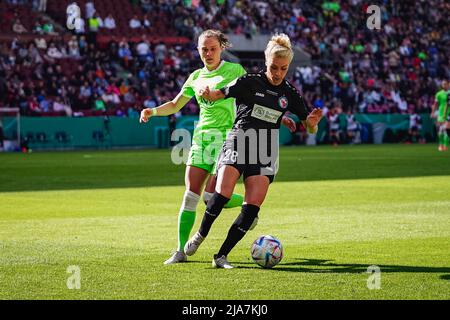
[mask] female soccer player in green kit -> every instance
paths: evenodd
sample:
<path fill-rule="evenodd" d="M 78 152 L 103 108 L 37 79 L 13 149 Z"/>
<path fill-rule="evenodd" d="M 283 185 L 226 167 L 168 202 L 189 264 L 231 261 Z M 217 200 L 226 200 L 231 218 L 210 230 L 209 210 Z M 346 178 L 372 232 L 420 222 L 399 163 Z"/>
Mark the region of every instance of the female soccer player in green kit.
<path fill-rule="evenodd" d="M 226 132 L 232 127 L 235 117 L 234 99 L 221 99 L 214 102 L 208 101 L 200 97 L 205 87 L 220 89 L 228 85 L 246 73 L 245 69 L 239 64 L 227 62 L 221 59 L 221 52 L 231 46 L 228 40 L 219 30 L 205 30 L 198 39 L 198 50 L 204 67 L 193 72 L 185 82 L 180 92 L 174 99 L 155 108 L 146 108 L 141 111 L 140 122 L 147 122 L 151 116 L 167 116 L 177 112 L 195 96 L 200 108 L 199 121 L 194 131 L 191 148 L 185 174 L 185 182 L 186 188 L 178 218 L 178 250 L 163 264 L 170 264 L 187 261 L 187 257 L 184 252 L 184 248 L 194 224 L 196 215 L 196 209 L 203 186 L 209 175 L 214 173 L 214 166 L 226 137 Z M 236 207 L 242 205 L 243 199 L 242 195 L 233 194 L 226 207 Z M 215 178 L 212 183 L 207 183 L 204 195 L 204 201 L 208 202 L 214 192 L 215 186 Z M 290 129 L 295 128 L 295 123 L 285 116 L 282 123 Z"/>
<path fill-rule="evenodd" d="M 435 101 L 432 106 L 431 117 L 435 119 L 436 115 L 435 112 L 437 104 L 439 107 L 436 126 L 437 126 L 438 132 L 439 145 L 438 150 L 441 151 L 446 151 L 448 150 L 450 131 L 450 123 L 449 119 L 450 115 L 449 100 L 449 86 L 447 81 L 443 80 L 441 84 L 441 90 L 437 92 L 435 97 Z"/>

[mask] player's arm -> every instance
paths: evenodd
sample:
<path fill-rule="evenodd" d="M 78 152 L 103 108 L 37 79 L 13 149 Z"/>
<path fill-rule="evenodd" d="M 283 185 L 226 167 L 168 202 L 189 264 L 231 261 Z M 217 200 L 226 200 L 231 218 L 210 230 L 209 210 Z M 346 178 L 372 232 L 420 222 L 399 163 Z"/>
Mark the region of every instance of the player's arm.
<path fill-rule="evenodd" d="M 318 124 L 322 118 L 323 114 L 322 109 L 318 108 L 316 108 L 312 110 L 312 112 L 307 116 L 306 120 L 302 120 L 302 124 L 304 125 L 307 130 L 308 133 L 313 134 L 317 132 L 318 128 Z"/>
<path fill-rule="evenodd" d="M 315 134 L 318 130 L 318 124 L 322 118 L 323 114 L 322 109 L 318 108 L 314 108 L 310 113 L 308 113 L 309 107 L 308 109 L 304 99 L 297 90 L 294 89 L 293 95 L 291 98 L 293 102 L 288 105 L 288 110 L 292 112 L 297 115 L 309 134 Z"/>
<path fill-rule="evenodd" d="M 431 118 L 434 118 L 435 116 L 435 112 L 437 104 L 437 100 L 434 100 L 433 105 L 432 103 L 431 115 L 430 113 Z"/>
<path fill-rule="evenodd" d="M 199 93 L 201 97 L 209 101 L 214 101 L 225 98 L 225 94 L 220 90 L 210 90 L 209 86 L 204 87 L 206 88 L 200 90 Z"/>
<path fill-rule="evenodd" d="M 289 117 L 284 115 L 282 118 L 281 123 L 288 128 L 291 133 L 294 133 L 296 130 L 296 124 L 294 120 L 293 119 Z"/>
<path fill-rule="evenodd" d="M 174 99 L 163 104 L 158 107 L 152 108 L 146 108 L 141 111 L 140 122 L 148 122 L 148 119 L 153 116 L 167 116 L 176 113 L 188 103 L 191 98 L 184 96 L 181 91 Z"/>

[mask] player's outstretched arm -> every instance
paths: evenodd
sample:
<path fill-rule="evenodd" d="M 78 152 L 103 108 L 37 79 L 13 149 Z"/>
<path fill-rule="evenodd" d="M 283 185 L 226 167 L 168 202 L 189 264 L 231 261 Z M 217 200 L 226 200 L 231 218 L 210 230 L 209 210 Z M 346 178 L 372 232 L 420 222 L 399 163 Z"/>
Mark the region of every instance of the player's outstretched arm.
<path fill-rule="evenodd" d="M 186 105 L 190 98 L 185 96 L 180 92 L 174 99 L 161 105 L 161 106 L 154 108 L 146 108 L 141 111 L 140 118 L 140 123 L 144 122 L 148 122 L 148 119 L 153 116 L 165 116 L 173 114 L 177 112 Z"/>
<path fill-rule="evenodd" d="M 201 89 L 199 93 L 200 93 L 201 97 L 209 101 L 215 101 L 221 99 L 225 97 L 225 94 L 220 90 L 210 90 L 209 86 L 207 86 L 203 89 Z"/>
<path fill-rule="evenodd" d="M 308 115 L 306 120 L 302 121 L 303 124 L 306 128 L 308 133 L 312 134 L 317 132 L 318 128 L 318 123 L 319 123 L 323 116 L 322 110 L 318 108 L 314 108 L 316 109 L 313 109 L 309 115 Z"/>

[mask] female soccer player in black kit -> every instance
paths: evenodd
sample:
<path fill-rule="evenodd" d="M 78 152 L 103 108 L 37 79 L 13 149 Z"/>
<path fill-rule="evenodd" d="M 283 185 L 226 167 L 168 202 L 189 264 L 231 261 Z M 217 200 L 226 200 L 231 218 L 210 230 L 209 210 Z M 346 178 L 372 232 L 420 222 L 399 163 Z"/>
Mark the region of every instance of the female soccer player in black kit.
<path fill-rule="evenodd" d="M 206 86 L 202 95 L 205 99 L 213 101 L 221 98 L 234 97 L 238 108 L 236 118 L 232 129 L 228 135 L 218 160 L 218 178 L 215 193 L 208 203 L 199 231 L 189 240 L 184 249 L 187 255 L 193 255 L 208 234 L 213 223 L 229 199 L 240 176 L 244 175 L 245 197 L 241 212 L 229 230 L 227 237 L 219 251 L 214 257 L 212 264 L 218 268 L 233 268 L 227 260 L 227 256 L 234 246 L 241 240 L 257 218 L 258 213 L 277 170 L 278 156 L 278 131 L 284 112 L 289 111 L 297 115 L 310 133 L 316 133 L 318 123 L 322 117 L 321 109 L 314 109 L 310 114 L 302 97 L 298 92 L 285 78 L 291 61 L 293 57 L 293 52 L 288 35 L 280 34 L 272 37 L 265 49 L 266 71 L 255 74 L 248 74 L 238 79 L 236 83 L 220 90 L 212 91 Z"/>

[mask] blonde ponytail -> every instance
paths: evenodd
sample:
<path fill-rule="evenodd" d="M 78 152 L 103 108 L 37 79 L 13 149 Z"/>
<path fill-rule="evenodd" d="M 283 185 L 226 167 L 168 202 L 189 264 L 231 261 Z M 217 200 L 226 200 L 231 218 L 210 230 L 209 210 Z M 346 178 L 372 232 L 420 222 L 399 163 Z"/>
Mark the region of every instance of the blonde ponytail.
<path fill-rule="evenodd" d="M 265 50 L 265 55 L 267 61 L 272 57 L 283 58 L 288 58 L 290 63 L 292 61 L 294 54 L 289 37 L 286 34 L 282 33 L 281 34 L 277 34 L 272 37 L 267 46 Z"/>

